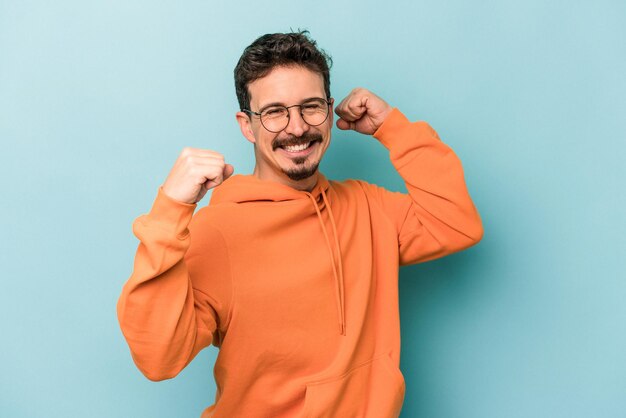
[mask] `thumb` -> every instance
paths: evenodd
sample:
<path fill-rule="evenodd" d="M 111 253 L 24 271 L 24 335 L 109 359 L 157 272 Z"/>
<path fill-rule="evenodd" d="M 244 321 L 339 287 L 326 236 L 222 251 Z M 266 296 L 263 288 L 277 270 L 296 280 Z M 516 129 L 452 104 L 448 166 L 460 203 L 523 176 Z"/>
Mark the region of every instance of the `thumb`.
<path fill-rule="evenodd" d="M 337 120 L 336 125 L 339 129 L 344 130 L 348 130 L 353 129 L 354 131 L 356 123 L 352 122 L 349 122 L 341 118 Z"/>
<path fill-rule="evenodd" d="M 223 174 L 223 180 L 225 180 L 231 176 L 234 172 L 234 168 L 233 166 L 229 164 L 225 164 Z"/>

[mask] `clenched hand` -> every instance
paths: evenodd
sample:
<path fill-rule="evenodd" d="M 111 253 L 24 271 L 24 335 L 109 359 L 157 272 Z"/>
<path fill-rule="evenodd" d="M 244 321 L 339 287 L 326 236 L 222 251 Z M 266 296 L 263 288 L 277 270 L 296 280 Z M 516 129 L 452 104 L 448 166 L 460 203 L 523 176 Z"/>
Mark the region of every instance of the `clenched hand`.
<path fill-rule="evenodd" d="M 233 174 L 234 170 L 233 166 L 225 163 L 224 156 L 221 154 L 213 151 L 187 147 L 182 150 L 163 186 L 163 192 L 170 197 L 184 203 L 194 204 L 201 200 L 210 189 L 219 185 Z"/>
<path fill-rule="evenodd" d="M 381 125 L 393 108 L 382 99 L 373 93 L 363 88 L 355 88 L 340 103 L 335 109 L 335 112 L 339 117 L 336 123 L 337 127 L 343 130 L 353 130 L 363 134 L 372 135 Z"/>

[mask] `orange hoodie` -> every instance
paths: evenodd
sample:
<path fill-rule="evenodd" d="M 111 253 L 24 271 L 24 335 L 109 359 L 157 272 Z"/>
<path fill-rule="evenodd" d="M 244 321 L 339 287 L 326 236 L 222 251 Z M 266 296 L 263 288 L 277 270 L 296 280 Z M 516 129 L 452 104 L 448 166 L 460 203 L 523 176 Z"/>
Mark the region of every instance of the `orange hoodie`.
<path fill-rule="evenodd" d="M 466 190 L 460 161 L 425 122 L 411 123 L 395 108 L 374 135 L 390 152 L 391 161 L 405 181 L 409 194 L 395 193 L 359 180 L 329 181 L 322 175 L 311 193 L 251 176 L 235 175 L 214 190 L 210 203 L 192 216 L 197 205 L 181 203 L 166 196 L 160 188 L 150 212 L 134 220 L 133 229 L 140 242 L 135 259 L 134 271 L 123 289 L 117 308 L 120 324 L 137 367 L 151 380 L 169 379 L 179 373 L 201 349 L 211 344 L 220 347 L 214 370 L 217 387 L 215 402 L 203 412 L 202 417 L 360 417 L 371 418 L 398 417 L 403 402 L 405 385 L 400 369 L 400 333 L 398 299 L 398 266 L 430 260 L 469 247 L 482 239 L 481 220 Z"/>

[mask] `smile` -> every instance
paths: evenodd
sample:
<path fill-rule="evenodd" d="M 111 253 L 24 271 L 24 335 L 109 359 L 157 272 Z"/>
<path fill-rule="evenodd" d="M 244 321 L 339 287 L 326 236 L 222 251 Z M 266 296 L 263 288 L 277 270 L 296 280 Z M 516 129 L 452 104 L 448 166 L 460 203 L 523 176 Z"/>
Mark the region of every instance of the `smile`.
<path fill-rule="evenodd" d="M 299 152 L 309 148 L 312 143 L 313 142 L 309 142 L 309 143 L 297 145 L 289 146 L 285 146 L 284 149 L 289 152 L 293 153 L 294 152 Z"/>
<path fill-rule="evenodd" d="M 321 141 L 317 140 L 314 140 L 309 142 L 301 144 L 293 145 L 287 145 L 278 147 L 284 154 L 290 157 L 303 157 L 308 155 L 314 150 L 317 143 Z"/>

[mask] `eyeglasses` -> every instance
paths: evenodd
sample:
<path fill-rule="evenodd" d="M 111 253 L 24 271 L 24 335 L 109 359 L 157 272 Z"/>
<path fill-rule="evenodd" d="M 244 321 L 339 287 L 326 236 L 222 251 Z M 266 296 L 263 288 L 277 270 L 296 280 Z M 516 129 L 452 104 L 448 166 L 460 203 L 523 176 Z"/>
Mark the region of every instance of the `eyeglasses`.
<path fill-rule="evenodd" d="M 264 109 L 259 112 L 255 112 L 247 109 L 241 109 L 241 111 L 260 117 L 261 125 L 270 132 L 276 133 L 280 132 L 288 126 L 290 119 L 290 114 L 289 109 L 295 107 L 299 107 L 301 116 L 306 123 L 311 126 L 318 126 L 325 122 L 328 116 L 331 102 L 321 98 L 314 98 L 308 100 L 301 104 L 289 106 L 275 105 L 270 106 Z"/>

